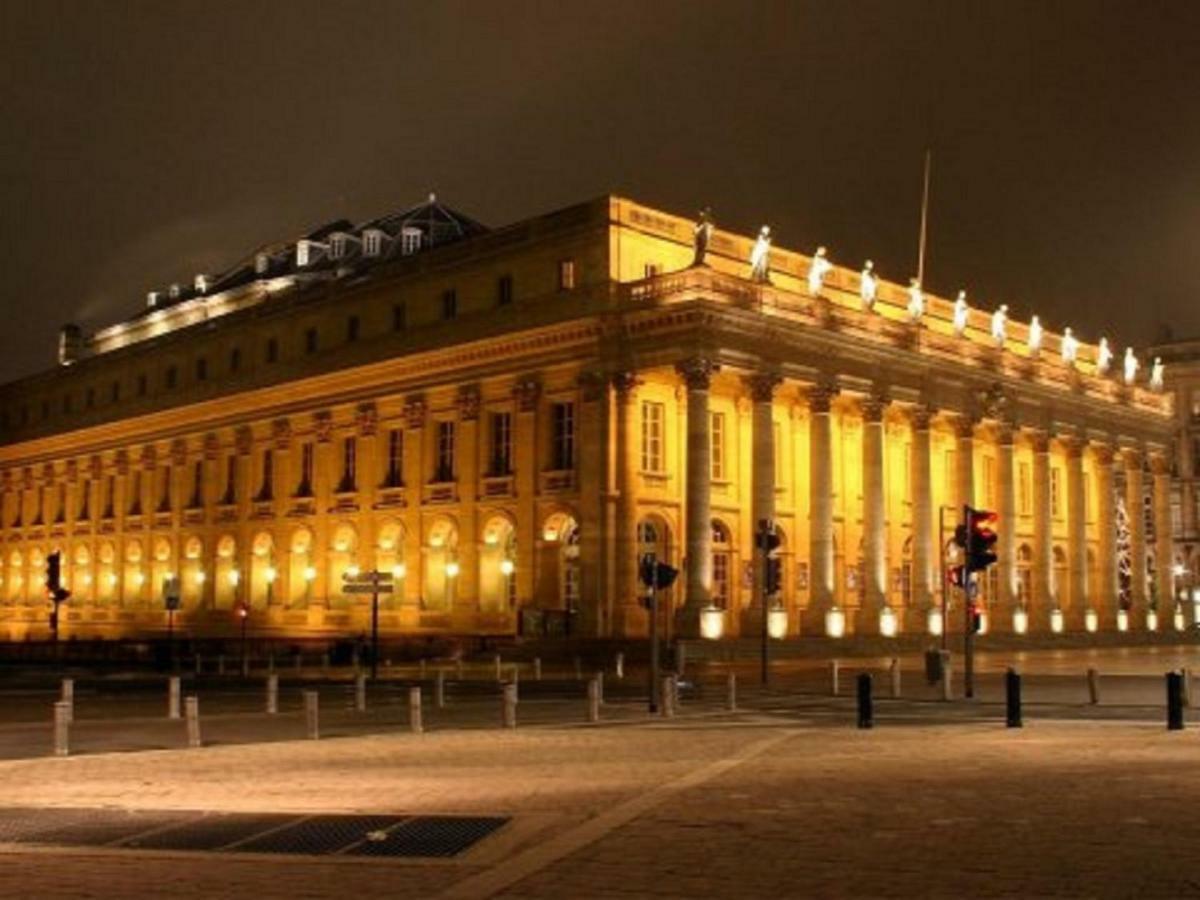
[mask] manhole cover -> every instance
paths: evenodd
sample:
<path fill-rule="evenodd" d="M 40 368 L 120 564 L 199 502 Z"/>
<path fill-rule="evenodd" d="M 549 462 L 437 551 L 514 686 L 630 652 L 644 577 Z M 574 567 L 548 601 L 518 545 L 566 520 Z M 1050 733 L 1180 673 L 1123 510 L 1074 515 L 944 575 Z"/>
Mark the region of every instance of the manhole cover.
<path fill-rule="evenodd" d="M 345 855 L 397 857 L 451 857 L 461 853 L 506 823 L 508 819 L 497 817 L 425 817 L 416 817 L 402 823 L 385 834 L 365 841 L 348 849 Z"/>

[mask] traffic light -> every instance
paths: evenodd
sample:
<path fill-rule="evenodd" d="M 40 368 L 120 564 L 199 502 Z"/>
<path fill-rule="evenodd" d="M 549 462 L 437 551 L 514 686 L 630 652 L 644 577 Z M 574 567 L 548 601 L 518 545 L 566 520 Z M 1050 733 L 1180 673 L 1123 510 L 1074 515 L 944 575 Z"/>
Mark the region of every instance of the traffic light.
<path fill-rule="evenodd" d="M 766 582 L 765 589 L 768 594 L 774 594 L 779 592 L 782 587 L 782 559 L 777 556 L 767 558 L 766 571 Z"/>
<path fill-rule="evenodd" d="M 764 553 L 764 594 L 775 594 L 781 589 L 782 575 L 782 561 L 778 555 L 782 540 L 776 529 L 775 522 L 764 519 L 759 521 L 755 540 L 756 546 Z"/>
<path fill-rule="evenodd" d="M 48 598 L 56 604 L 63 602 L 71 596 L 71 592 L 62 586 L 61 577 L 61 554 L 58 550 L 47 555 L 46 560 L 46 585 Z"/>
<path fill-rule="evenodd" d="M 977 603 L 972 602 L 968 606 L 968 621 L 970 629 L 972 633 L 979 633 L 982 629 L 982 611 Z"/>
<path fill-rule="evenodd" d="M 947 572 L 947 579 L 949 583 L 955 587 L 960 588 L 965 587 L 964 566 L 952 566 Z"/>
<path fill-rule="evenodd" d="M 999 537 L 994 529 L 999 516 L 994 512 L 966 507 L 966 521 L 969 534 L 966 563 L 968 573 L 985 570 L 997 561 L 997 556 L 993 549 Z"/>

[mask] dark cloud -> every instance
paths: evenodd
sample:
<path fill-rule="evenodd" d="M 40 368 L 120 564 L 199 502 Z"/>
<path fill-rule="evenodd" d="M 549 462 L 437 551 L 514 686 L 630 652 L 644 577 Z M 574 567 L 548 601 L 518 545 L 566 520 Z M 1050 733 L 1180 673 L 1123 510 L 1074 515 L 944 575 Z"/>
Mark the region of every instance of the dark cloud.
<path fill-rule="evenodd" d="M 220 268 L 255 246 L 339 217 L 364 217 L 416 202 L 430 190 L 484 222 L 499 224 L 612 190 L 683 212 L 711 203 L 723 225 L 747 230 L 769 220 L 784 245 L 807 249 L 824 242 L 835 260 L 855 265 L 870 255 L 884 274 L 903 281 L 914 269 L 922 149 L 934 147 L 934 181 L 928 283 L 943 294 L 965 285 L 982 306 L 1007 301 L 1022 318 L 1036 309 L 1051 328 L 1071 324 L 1087 339 L 1107 331 L 1119 341 L 1150 341 L 1163 321 L 1181 334 L 1200 332 L 1200 306 L 1191 297 L 1191 264 L 1200 236 L 1200 66 L 1196 66 L 1200 5 L 1191 3 L 1039 2 L 766 2 L 443 3 L 15 2 L 0 7 L 0 266 L 6 329 L 0 330 L 0 380 L 51 365 L 58 324 L 74 318 L 96 326 L 138 310 L 146 290 Z"/>

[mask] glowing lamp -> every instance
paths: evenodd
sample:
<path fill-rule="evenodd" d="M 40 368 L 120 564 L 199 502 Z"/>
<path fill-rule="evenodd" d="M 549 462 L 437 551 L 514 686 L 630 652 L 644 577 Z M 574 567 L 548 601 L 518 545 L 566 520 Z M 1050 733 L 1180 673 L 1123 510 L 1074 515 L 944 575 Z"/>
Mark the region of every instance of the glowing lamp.
<path fill-rule="evenodd" d="M 886 607 L 880 611 L 879 623 L 880 635 L 891 638 L 896 636 L 898 629 L 898 623 L 896 614 L 890 607 Z"/>
<path fill-rule="evenodd" d="M 776 607 L 769 610 L 767 614 L 767 629 L 770 637 L 777 640 L 786 638 L 788 633 L 788 613 L 785 607 Z"/>
<path fill-rule="evenodd" d="M 1050 627 L 1052 632 L 1057 634 L 1062 633 L 1064 626 L 1064 617 L 1062 611 L 1056 608 L 1050 612 Z"/>
<path fill-rule="evenodd" d="M 346 570 L 346 574 L 353 578 L 357 577 L 360 573 L 360 568 L 356 565 L 349 565 Z"/>
<path fill-rule="evenodd" d="M 943 629 L 943 621 L 941 609 L 937 607 L 934 607 L 929 610 L 927 618 L 927 630 L 930 635 L 935 636 L 941 636 Z"/>
<path fill-rule="evenodd" d="M 460 567 L 457 561 L 451 561 L 446 563 L 445 568 L 445 573 L 447 577 L 452 578 L 457 577 L 460 572 Z"/>
<path fill-rule="evenodd" d="M 278 573 L 275 567 L 271 566 L 265 569 L 264 573 L 264 577 L 267 583 L 273 583 L 277 580 Z"/>
<path fill-rule="evenodd" d="M 840 638 L 845 635 L 846 622 L 845 613 L 837 607 L 829 609 L 825 616 L 825 629 L 827 637 Z"/>
<path fill-rule="evenodd" d="M 1014 633 L 1021 635 L 1027 634 L 1028 628 L 1028 614 L 1023 608 L 1019 608 L 1013 611 L 1013 618 L 1012 625 Z"/>
<path fill-rule="evenodd" d="M 506 558 L 501 561 L 499 567 L 501 574 L 507 577 L 512 575 L 514 570 L 514 564 L 512 560 Z"/>
<path fill-rule="evenodd" d="M 988 633 L 989 625 L 989 614 L 985 611 L 980 611 L 979 616 L 979 623 L 978 634 L 983 635 Z"/>
<path fill-rule="evenodd" d="M 392 573 L 394 579 L 398 580 L 403 579 L 406 575 L 406 565 L 402 562 L 393 566 Z"/>
<path fill-rule="evenodd" d="M 1186 620 L 1182 608 L 1178 608 L 1174 614 L 1173 619 L 1174 629 L 1181 632 L 1185 630 L 1186 626 Z"/>
<path fill-rule="evenodd" d="M 84 585 L 89 585 L 92 583 L 92 576 L 89 574 L 84 574 L 81 579 Z"/>
<path fill-rule="evenodd" d="M 1094 609 L 1088 609 L 1085 614 L 1084 621 L 1086 631 L 1090 633 L 1094 633 L 1098 630 L 1099 620 L 1097 613 Z"/>
<path fill-rule="evenodd" d="M 1116 615 L 1116 620 L 1117 630 L 1120 632 L 1127 632 L 1129 627 L 1129 616 L 1127 610 L 1123 609 L 1119 609 Z"/>
<path fill-rule="evenodd" d="M 716 607 L 708 607 L 701 610 L 699 619 L 701 637 L 708 640 L 718 640 L 722 638 L 724 630 L 724 611 Z"/>
<path fill-rule="evenodd" d="M 1152 609 L 1147 611 L 1146 616 L 1146 626 L 1147 630 L 1153 632 L 1157 630 L 1158 626 L 1158 617 L 1155 610 Z"/>
<path fill-rule="evenodd" d="M 304 579 L 310 582 L 315 580 L 317 573 L 315 567 L 310 565 L 305 567 L 303 574 Z"/>
<path fill-rule="evenodd" d="M 195 573 L 194 578 L 197 584 L 203 584 L 206 579 L 206 575 L 204 571 L 200 570 Z"/>
<path fill-rule="evenodd" d="M 240 571 L 236 569 L 231 569 L 228 574 L 228 577 L 230 584 L 236 587 L 240 581 Z"/>
<path fill-rule="evenodd" d="M 1185 574 L 1187 570 L 1185 566 L 1179 563 L 1177 563 L 1172 566 L 1172 573 L 1176 578 L 1181 577 Z"/>
<path fill-rule="evenodd" d="M 143 585 L 145 581 L 145 577 L 144 573 L 139 570 L 134 573 L 133 580 L 135 585 L 139 587 Z"/>
<path fill-rule="evenodd" d="M 116 573 L 108 573 L 108 583 L 111 588 L 116 585 L 118 579 Z"/>

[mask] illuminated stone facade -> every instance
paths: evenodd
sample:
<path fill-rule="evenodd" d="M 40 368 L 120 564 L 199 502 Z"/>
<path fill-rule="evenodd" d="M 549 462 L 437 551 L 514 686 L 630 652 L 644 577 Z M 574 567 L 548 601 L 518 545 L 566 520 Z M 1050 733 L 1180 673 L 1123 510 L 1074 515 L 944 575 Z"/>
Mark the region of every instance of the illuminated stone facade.
<path fill-rule="evenodd" d="M 636 572 L 640 554 L 651 551 L 681 569 L 663 626 L 697 634 L 703 620 L 729 637 L 759 626 L 753 523 L 773 516 L 783 535 L 783 588 L 772 624 L 792 635 L 926 630 L 942 601 L 942 551 L 963 502 L 1000 511 L 1000 560 L 984 580 L 982 598 L 991 629 L 1114 629 L 1119 619 L 1114 505 L 1153 497 L 1154 541 L 1169 547 L 1170 397 L 1095 371 L 1095 346 L 1081 344 L 1074 365 L 1060 359 L 1058 334 L 1047 332 L 1033 355 L 1024 324 L 1009 323 L 1003 347 L 993 341 L 991 310 L 972 310 L 958 335 L 952 303 L 926 293 L 923 318 L 910 322 L 908 289 L 881 280 L 873 307 L 864 311 L 857 268 L 831 268 L 817 297 L 809 294 L 809 257 L 775 248 L 766 284 L 749 281 L 750 237 L 715 231 L 705 266 L 693 266 L 693 222 L 621 199 L 607 197 L 494 231 L 467 226 L 441 240 L 417 227 L 342 225 L 250 257 L 237 273 L 156 295 L 143 316 L 85 338 L 68 329 L 60 369 L 0 388 L 3 581 L 0 585 L 0 639 L 45 636 L 44 558 L 61 548 L 71 591 L 62 635 L 115 637 L 163 631 L 162 579 L 178 575 L 183 595 L 176 628 L 196 634 L 228 634 L 243 603 L 256 633 L 298 637 L 358 633 L 369 625 L 369 599 L 342 594 L 343 575 L 354 567 L 395 572 L 397 593 L 381 601 L 384 634 L 508 633 L 569 626 L 578 635 L 633 636 L 648 628 Z M 1132 515 L 1136 573 L 1122 624 L 1143 629 L 1153 597 L 1170 595 L 1168 569 L 1147 575 L 1144 519 Z M 413 220 L 466 221 L 432 203 Z"/>

